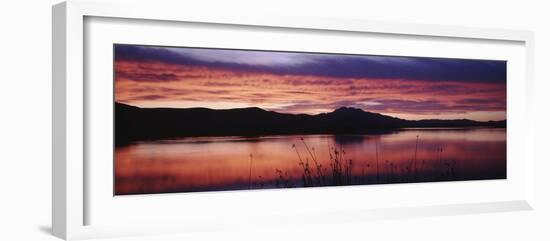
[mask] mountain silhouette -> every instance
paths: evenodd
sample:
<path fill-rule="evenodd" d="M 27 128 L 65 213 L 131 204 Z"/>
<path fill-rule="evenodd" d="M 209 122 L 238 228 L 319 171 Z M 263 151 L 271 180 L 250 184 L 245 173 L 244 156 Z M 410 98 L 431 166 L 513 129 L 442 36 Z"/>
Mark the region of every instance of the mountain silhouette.
<path fill-rule="evenodd" d="M 332 112 L 313 115 L 303 114 L 290 114 L 264 110 L 256 107 L 219 110 L 204 108 L 142 108 L 115 102 L 115 141 L 117 145 L 139 140 L 148 140 L 180 137 L 203 136 L 247 136 L 270 135 L 299 134 L 362 134 L 379 131 L 403 128 L 420 127 L 506 127 L 506 121 L 494 121 L 482 122 L 465 119 L 451 120 L 407 120 L 393 117 L 349 107 L 341 107 Z"/>

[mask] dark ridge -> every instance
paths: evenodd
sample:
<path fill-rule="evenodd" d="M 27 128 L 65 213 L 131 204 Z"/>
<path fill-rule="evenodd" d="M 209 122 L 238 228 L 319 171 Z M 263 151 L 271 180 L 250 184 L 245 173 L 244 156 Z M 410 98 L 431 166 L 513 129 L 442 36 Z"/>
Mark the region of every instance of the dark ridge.
<path fill-rule="evenodd" d="M 141 108 L 116 102 L 115 107 L 115 144 L 120 145 L 133 141 L 198 136 L 248 136 L 298 134 L 361 134 L 394 129 L 415 127 L 419 128 L 430 127 L 506 127 L 506 120 L 482 122 L 465 119 L 449 120 L 442 120 L 434 119 L 413 121 L 393 117 L 349 107 L 341 107 L 332 112 L 314 115 L 300 114 L 290 114 L 267 111 L 256 107 L 219 110 L 204 108 Z"/>

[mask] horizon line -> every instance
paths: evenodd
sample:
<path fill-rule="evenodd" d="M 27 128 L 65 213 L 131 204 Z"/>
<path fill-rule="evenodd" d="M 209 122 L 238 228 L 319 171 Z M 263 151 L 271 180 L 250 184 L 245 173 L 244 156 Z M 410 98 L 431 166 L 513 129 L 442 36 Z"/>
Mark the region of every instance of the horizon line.
<path fill-rule="evenodd" d="M 302 115 L 315 116 L 317 115 L 333 113 L 340 109 L 352 109 L 359 110 L 366 113 L 377 114 L 398 119 L 410 121 L 420 121 L 439 120 L 446 121 L 461 120 L 465 120 L 479 122 L 498 122 L 507 121 L 507 119 L 497 120 L 489 120 L 483 121 L 464 118 L 460 119 L 440 119 L 434 118 L 413 120 L 409 119 L 402 118 L 391 115 L 378 112 L 367 111 L 360 108 L 355 107 L 343 106 L 337 108 L 329 112 L 323 112 L 315 114 L 299 113 L 295 113 L 281 112 L 270 110 L 255 106 L 247 107 L 234 108 L 222 109 L 218 109 L 206 107 L 187 107 L 183 108 L 179 107 L 142 107 L 125 103 L 118 101 L 114 101 L 114 104 L 120 104 L 136 108 L 143 109 L 172 109 L 176 110 L 197 109 L 203 109 L 217 111 L 237 110 L 250 109 L 259 109 L 263 111 L 289 115 Z"/>

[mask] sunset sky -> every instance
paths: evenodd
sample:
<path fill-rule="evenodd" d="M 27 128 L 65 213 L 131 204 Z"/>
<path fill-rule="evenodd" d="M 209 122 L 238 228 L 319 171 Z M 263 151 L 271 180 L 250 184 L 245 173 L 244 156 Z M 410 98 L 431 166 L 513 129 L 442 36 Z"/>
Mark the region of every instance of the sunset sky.
<path fill-rule="evenodd" d="M 315 114 L 332 111 L 343 106 L 359 108 L 364 110 L 407 119 L 446 119 L 501 120 L 506 119 L 506 65 L 505 61 L 354 55 L 259 51 L 120 45 L 115 45 L 115 101 L 142 107 L 173 107 L 178 108 L 201 107 L 220 109 L 248 107 L 257 107 L 278 112 Z"/>

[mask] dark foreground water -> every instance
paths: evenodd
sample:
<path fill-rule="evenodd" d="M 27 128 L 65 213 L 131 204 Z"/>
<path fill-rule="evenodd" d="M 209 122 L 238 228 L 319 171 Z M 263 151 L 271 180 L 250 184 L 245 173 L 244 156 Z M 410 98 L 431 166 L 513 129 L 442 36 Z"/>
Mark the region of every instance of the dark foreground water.
<path fill-rule="evenodd" d="M 115 148 L 115 194 L 132 194 L 252 189 L 371 184 L 441 181 L 500 179 L 506 178 L 506 129 L 492 128 L 469 128 L 467 129 L 407 129 L 388 133 L 368 135 L 305 135 L 250 137 L 207 137 L 141 142 Z"/>

